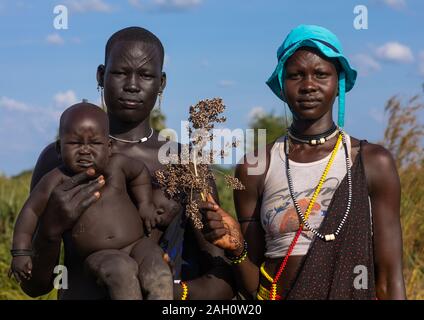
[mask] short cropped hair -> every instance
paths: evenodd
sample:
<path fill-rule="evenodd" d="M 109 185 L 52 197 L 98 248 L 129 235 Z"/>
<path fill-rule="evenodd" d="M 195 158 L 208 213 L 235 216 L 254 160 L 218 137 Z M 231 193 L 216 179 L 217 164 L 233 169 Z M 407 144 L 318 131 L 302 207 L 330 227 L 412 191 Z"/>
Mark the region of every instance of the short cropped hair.
<path fill-rule="evenodd" d="M 164 48 L 160 40 L 151 32 L 143 28 L 139 27 L 128 27 L 118 31 L 111 36 L 107 42 L 105 49 L 105 64 L 106 64 L 110 53 L 112 49 L 115 44 L 121 41 L 138 41 L 151 44 L 159 50 L 161 62 L 163 67 L 164 55 Z"/>

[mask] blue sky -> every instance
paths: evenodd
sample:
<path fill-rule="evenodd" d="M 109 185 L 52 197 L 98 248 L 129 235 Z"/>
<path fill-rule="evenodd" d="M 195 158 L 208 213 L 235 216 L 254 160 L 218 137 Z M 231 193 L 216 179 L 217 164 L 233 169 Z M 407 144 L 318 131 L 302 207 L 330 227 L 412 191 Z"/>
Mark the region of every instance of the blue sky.
<path fill-rule="evenodd" d="M 382 138 L 385 125 L 384 106 L 389 97 L 396 94 L 406 99 L 414 94 L 421 93 L 424 80 L 424 45 L 422 34 L 424 27 L 424 0 L 379 0 L 361 1 L 299 0 L 295 1 L 275 0 L 104 0 L 16 1 L 0 0 L 0 71 L 0 171 L 9 176 L 33 167 L 42 148 L 54 139 L 60 114 L 69 105 L 84 98 L 95 103 L 100 102 L 95 75 L 97 65 L 104 60 L 104 46 L 109 36 L 120 28 L 135 25 L 149 29 L 162 40 L 166 53 L 165 69 L 168 81 L 161 110 L 166 114 L 168 127 L 179 130 L 181 120 L 187 119 L 189 106 L 204 98 L 222 97 L 227 106 L 227 128 L 247 128 L 251 114 L 272 110 L 283 115 L 283 106 L 265 84 L 276 63 L 276 50 L 290 29 L 302 23 L 323 25 L 336 33 L 342 42 L 346 54 L 360 73 L 356 86 L 347 96 L 346 129 L 352 135 L 375 142 Z M 56 30 L 53 25 L 55 5 L 61 5 L 68 7 L 68 30 Z M 368 8 L 368 30 L 354 29 L 354 7 L 361 4 Z"/>

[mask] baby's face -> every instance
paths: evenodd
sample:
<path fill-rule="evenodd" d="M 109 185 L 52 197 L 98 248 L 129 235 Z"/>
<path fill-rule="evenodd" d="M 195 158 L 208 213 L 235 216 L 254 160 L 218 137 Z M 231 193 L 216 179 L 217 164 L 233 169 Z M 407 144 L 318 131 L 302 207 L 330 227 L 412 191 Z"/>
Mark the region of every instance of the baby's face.
<path fill-rule="evenodd" d="M 65 166 L 73 172 L 78 173 L 86 170 L 89 168 L 94 168 L 98 172 L 103 172 L 107 165 L 111 152 L 111 146 L 107 132 L 98 121 L 92 118 L 86 118 L 76 121 L 70 121 L 71 123 L 66 126 L 60 136 L 61 154 L 62 160 Z"/>

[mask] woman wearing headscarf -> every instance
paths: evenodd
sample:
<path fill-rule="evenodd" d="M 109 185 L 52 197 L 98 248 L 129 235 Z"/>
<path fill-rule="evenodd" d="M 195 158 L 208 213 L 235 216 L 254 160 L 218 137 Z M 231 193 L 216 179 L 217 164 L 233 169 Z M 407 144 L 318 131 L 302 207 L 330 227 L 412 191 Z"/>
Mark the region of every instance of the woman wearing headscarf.
<path fill-rule="evenodd" d="M 204 204 L 209 231 L 207 239 L 225 250 L 232 264 L 241 292 L 261 300 L 300 299 L 405 299 L 405 291 L 402 269 L 402 239 L 400 221 L 400 182 L 393 159 L 389 152 L 381 146 L 351 137 L 344 129 L 345 95 L 355 84 L 357 73 L 350 65 L 336 36 L 326 28 L 310 25 L 300 25 L 290 32 L 277 52 L 278 63 L 267 83 L 276 96 L 287 104 L 292 114 L 293 121 L 286 134 L 266 147 L 266 171 L 259 175 L 252 175 L 248 172 L 259 164 L 247 164 L 247 155 L 236 169 L 236 176 L 246 186 L 245 190 L 235 191 L 236 221 L 210 199 Z M 333 122 L 333 104 L 338 97 L 338 123 Z"/>

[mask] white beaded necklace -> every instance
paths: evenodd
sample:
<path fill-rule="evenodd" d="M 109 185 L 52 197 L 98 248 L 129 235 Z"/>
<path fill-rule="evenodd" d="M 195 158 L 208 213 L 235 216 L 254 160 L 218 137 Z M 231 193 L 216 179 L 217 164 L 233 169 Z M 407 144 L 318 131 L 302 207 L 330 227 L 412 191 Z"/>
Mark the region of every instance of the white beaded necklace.
<path fill-rule="evenodd" d="M 294 135 L 288 129 L 287 135 L 292 139 L 302 143 L 306 143 L 312 145 L 316 145 L 323 144 L 334 137 L 338 134 L 339 130 L 336 129 L 334 132 L 327 136 L 319 138 L 320 139 L 312 139 L 308 140 L 299 138 Z"/>
<path fill-rule="evenodd" d="M 286 135 L 284 143 L 285 147 L 286 165 L 286 171 L 288 182 L 290 195 L 294 204 L 296 212 L 306 227 L 310 231 L 322 240 L 329 241 L 335 240 L 335 238 L 340 232 L 349 214 L 351 206 L 352 198 L 352 182 L 350 164 L 350 160 L 347 148 L 346 139 L 345 135 L 343 130 L 339 129 L 342 136 L 342 141 L 345 153 L 346 165 L 347 170 L 348 192 L 348 201 L 345 213 L 339 225 L 334 233 L 324 235 L 318 232 L 315 228 L 311 227 L 307 220 L 305 218 L 297 201 L 295 197 L 293 183 L 290 171 L 289 160 L 288 135 Z"/>
<path fill-rule="evenodd" d="M 142 143 L 148 140 L 153 134 L 153 130 L 151 127 L 151 131 L 149 135 L 150 136 L 146 136 L 142 138 L 135 140 L 127 140 L 118 138 L 111 135 L 109 135 L 109 137 L 117 141 L 123 142 L 126 143 Z"/>

